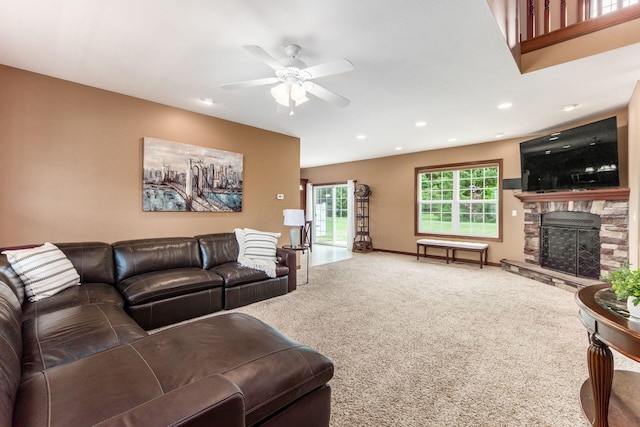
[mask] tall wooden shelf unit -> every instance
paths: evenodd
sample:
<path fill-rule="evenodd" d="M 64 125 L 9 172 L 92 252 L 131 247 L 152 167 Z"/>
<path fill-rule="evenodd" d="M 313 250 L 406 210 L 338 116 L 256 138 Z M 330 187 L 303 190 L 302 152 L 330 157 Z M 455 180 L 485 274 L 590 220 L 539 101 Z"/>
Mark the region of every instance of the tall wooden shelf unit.
<path fill-rule="evenodd" d="M 352 251 L 355 252 L 368 252 L 373 250 L 372 244 L 372 240 L 369 234 L 369 199 L 371 192 L 369 186 L 362 184 L 357 184 L 354 191 L 355 199 L 355 236 Z"/>

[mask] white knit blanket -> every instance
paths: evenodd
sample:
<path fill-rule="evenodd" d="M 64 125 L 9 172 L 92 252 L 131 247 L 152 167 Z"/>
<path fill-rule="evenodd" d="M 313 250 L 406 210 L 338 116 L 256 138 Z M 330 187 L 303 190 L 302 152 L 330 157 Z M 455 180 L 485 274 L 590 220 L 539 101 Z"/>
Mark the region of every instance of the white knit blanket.
<path fill-rule="evenodd" d="M 277 243 L 280 233 L 274 233 L 262 232 L 246 228 L 244 229 L 236 228 L 234 232 L 239 246 L 238 263 L 246 267 L 257 269 L 265 272 L 271 278 L 276 278 L 276 249 Z"/>

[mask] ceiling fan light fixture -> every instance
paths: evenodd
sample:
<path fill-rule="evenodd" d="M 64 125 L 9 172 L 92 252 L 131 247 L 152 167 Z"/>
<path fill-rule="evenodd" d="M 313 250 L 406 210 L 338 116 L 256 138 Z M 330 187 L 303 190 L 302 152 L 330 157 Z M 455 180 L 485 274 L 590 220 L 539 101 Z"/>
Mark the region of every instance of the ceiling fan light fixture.
<path fill-rule="evenodd" d="M 306 91 L 300 84 L 296 83 L 291 85 L 290 90 L 290 95 L 291 99 L 295 101 L 297 105 L 301 104 L 309 100 L 306 96 Z"/>
<path fill-rule="evenodd" d="M 306 96 L 305 96 L 300 99 L 296 100 L 295 101 L 295 105 L 297 106 L 301 105 L 309 100 Z"/>
<path fill-rule="evenodd" d="M 271 94 L 278 104 L 288 107 L 289 105 L 289 100 L 290 84 L 286 83 L 281 83 L 271 89 Z"/>
<path fill-rule="evenodd" d="M 296 83 L 292 84 L 284 82 L 276 86 L 271 89 L 271 93 L 277 103 L 289 108 L 290 100 L 294 101 L 296 106 L 300 105 L 308 101 L 305 90 L 300 84 Z"/>
<path fill-rule="evenodd" d="M 344 58 L 308 67 L 305 63 L 297 58 L 301 50 L 300 46 L 288 43 L 285 47 L 286 58 L 277 59 L 256 45 L 247 45 L 243 47 L 275 71 L 275 76 L 232 83 L 222 84 L 222 89 L 234 89 L 277 84 L 271 88 L 271 94 L 278 104 L 288 108 L 300 105 L 308 101 L 305 93 L 310 93 L 322 100 L 343 108 L 349 106 L 350 100 L 310 81 L 312 79 L 353 71 L 354 67 L 352 63 Z"/>

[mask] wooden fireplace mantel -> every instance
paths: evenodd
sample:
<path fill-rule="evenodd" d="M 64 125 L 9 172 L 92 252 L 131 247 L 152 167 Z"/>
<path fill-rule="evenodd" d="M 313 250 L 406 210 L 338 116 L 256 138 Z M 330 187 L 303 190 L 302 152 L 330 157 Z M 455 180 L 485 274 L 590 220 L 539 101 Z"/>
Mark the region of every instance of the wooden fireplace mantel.
<path fill-rule="evenodd" d="M 593 200 L 628 200 L 630 192 L 629 188 L 606 188 L 604 189 L 587 190 L 577 191 L 569 191 L 557 192 L 539 193 L 525 192 L 514 195 L 523 203 L 530 202 L 566 201 Z"/>

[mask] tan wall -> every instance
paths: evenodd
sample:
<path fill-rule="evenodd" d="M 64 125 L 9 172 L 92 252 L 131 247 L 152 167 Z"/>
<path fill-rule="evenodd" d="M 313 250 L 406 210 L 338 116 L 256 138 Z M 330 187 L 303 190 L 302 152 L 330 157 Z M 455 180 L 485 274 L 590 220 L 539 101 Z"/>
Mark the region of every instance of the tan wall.
<path fill-rule="evenodd" d="M 185 235 L 192 236 L 201 233 L 231 231 L 235 227 L 249 227 L 286 233 L 287 229 L 282 224 L 282 209 L 299 207 L 299 139 L 166 106 L 0 65 L 0 220 L 0 246 L 45 242 L 96 241 L 111 242 L 124 239 Z M 146 136 L 244 154 L 243 212 L 239 213 L 142 212 L 142 140 Z M 276 200 L 276 193 L 285 193 L 285 200 Z"/>
<path fill-rule="evenodd" d="M 341 164 L 302 169 L 300 177 L 308 179 L 310 183 L 316 184 L 343 182 L 349 179 L 354 179 L 371 187 L 372 195 L 370 199 L 370 232 L 374 249 L 415 253 L 417 237 L 414 232 L 414 215 L 415 203 L 414 196 L 415 168 L 418 167 L 486 160 L 503 159 L 503 178 L 520 178 L 520 165 L 519 142 L 532 138 L 525 138 L 491 142 L 447 149 L 436 150 Z M 497 263 L 504 258 L 520 261 L 524 261 L 524 228 L 523 205 L 514 195 L 515 190 L 503 190 L 502 211 L 503 219 L 502 242 L 489 241 L 489 263 Z M 627 110 L 618 113 L 619 143 L 621 170 L 621 184 L 624 188 L 627 184 Z M 610 114 L 567 126 L 572 127 L 608 117 L 614 114 Z M 462 257 L 478 259 L 471 254 L 460 253 Z M 512 211 L 516 211 L 516 216 L 512 216 Z"/>
<path fill-rule="evenodd" d="M 629 135 L 629 177 L 630 187 L 636 191 L 630 191 L 629 210 L 629 234 L 630 238 L 629 247 L 629 262 L 636 268 L 640 268 L 640 227 L 638 223 L 638 217 L 640 210 L 640 196 L 637 191 L 640 187 L 640 80 L 636 85 L 635 89 L 629 103 L 628 123 Z"/>

